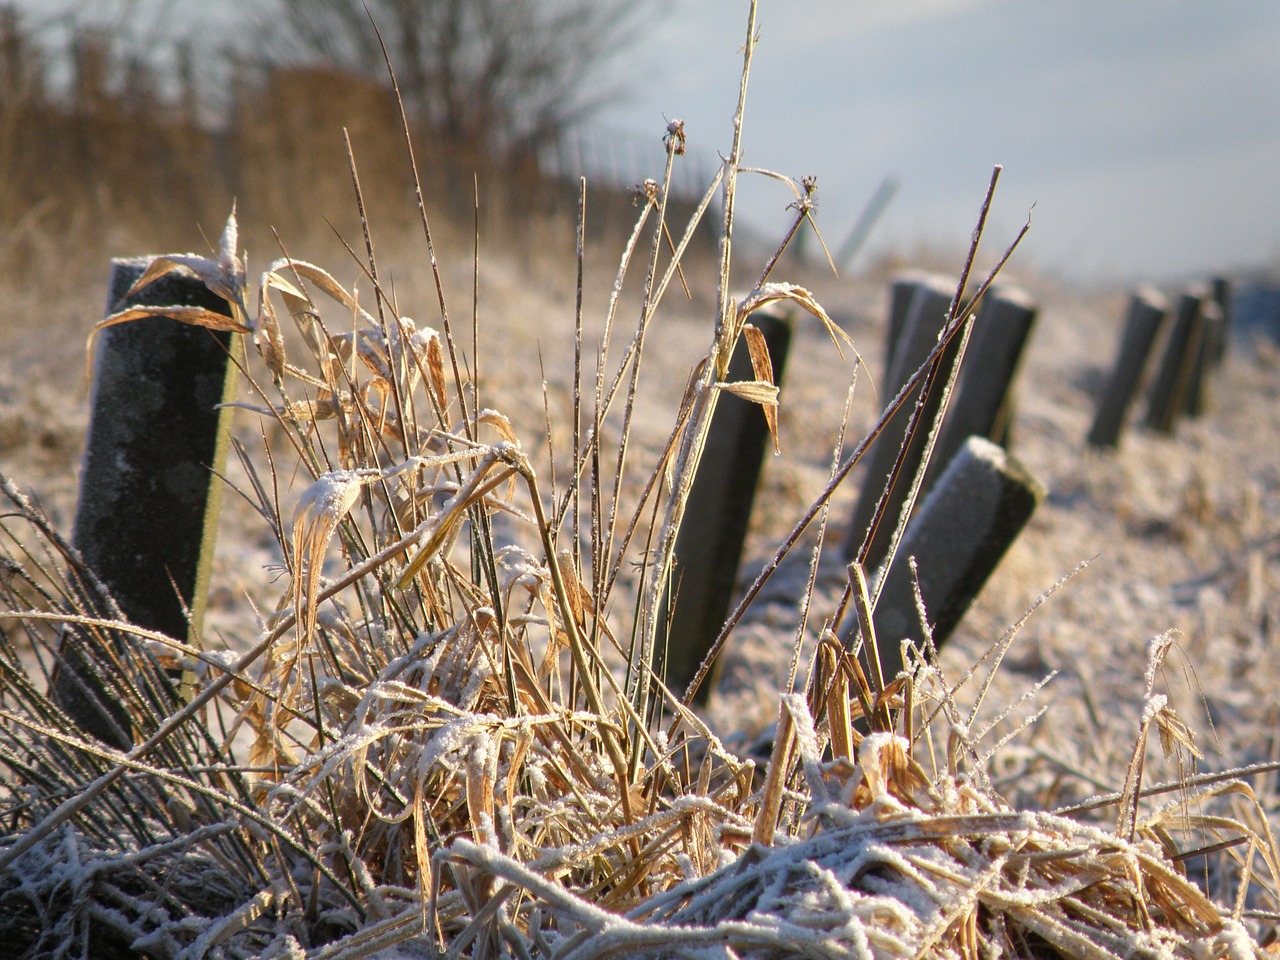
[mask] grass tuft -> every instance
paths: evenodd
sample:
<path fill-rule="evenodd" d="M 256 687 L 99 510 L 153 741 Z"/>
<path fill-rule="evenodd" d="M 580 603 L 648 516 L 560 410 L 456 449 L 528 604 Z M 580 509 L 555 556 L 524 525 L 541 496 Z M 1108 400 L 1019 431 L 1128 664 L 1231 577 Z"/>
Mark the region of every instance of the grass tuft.
<path fill-rule="evenodd" d="M 378 270 L 372 225 L 363 216 L 365 295 L 320 267 L 285 255 L 248 283 L 233 210 L 215 257 L 163 257 L 141 283 L 170 270 L 192 271 L 233 306 L 231 325 L 256 348 L 243 376 L 278 442 L 246 461 L 252 501 L 274 537 L 285 572 L 256 642 L 239 655 L 199 650 L 126 624 L 50 523 L 6 479 L 0 646 L 0 809 L 9 828 L 0 843 L 0 929 L 14 949 L 31 955 L 357 958 L 398 947 L 404 956 L 531 957 L 1129 956 L 1242 957 L 1258 951 L 1244 923 L 1247 907 L 1274 903 L 1279 859 L 1262 808 L 1242 780 L 1183 781 L 1172 803 L 1150 809 L 1143 802 L 1170 789 L 1141 786 L 1148 730 L 1155 723 L 1169 751 L 1192 749 L 1189 732 L 1154 689 L 1167 644 L 1153 648 L 1146 703 L 1124 792 L 1072 810 L 1015 811 L 987 780 L 990 732 L 957 705 L 957 688 L 975 678 L 984 692 L 1016 628 L 958 684 L 949 684 L 932 657 L 916 653 L 901 675 L 881 677 L 869 623 L 872 600 L 860 565 L 851 567 L 848 595 L 868 648 L 844 649 L 830 621 L 806 672 L 798 667 L 808 595 L 796 613 L 795 684 L 779 693 L 777 722 L 766 766 L 730 751 L 652 667 L 676 535 L 719 393 L 727 390 L 774 409 L 781 398 L 763 361 L 748 384 L 725 384 L 727 361 L 755 309 L 781 299 L 813 314 L 838 349 L 847 338 L 807 289 L 769 279 L 783 249 L 813 212 L 808 204 L 745 296 L 731 290 L 733 199 L 755 26 L 752 4 L 733 148 L 687 226 L 673 232 L 665 203 L 684 132 L 669 130 L 664 177 L 646 188 L 601 331 L 587 331 L 579 269 L 571 448 L 545 477 L 533 465 L 552 428 L 530 445 L 480 393 L 475 346 L 458 341 L 437 275 L 441 331 L 403 317 Z M 724 205 L 715 325 L 658 459 L 644 468 L 630 446 L 647 337 L 690 241 L 718 189 Z M 44 690 L 73 648 L 119 712 L 121 743 L 107 746 L 74 731 Z M 1182 866 L 1189 856 L 1221 856 L 1235 886 L 1225 906 L 1207 897 Z M 880 427 L 858 444 L 749 593 L 753 597 L 860 458 Z M 642 272 L 639 312 L 628 342 L 620 345 L 619 294 L 632 268 Z M 945 337 L 965 335 L 971 305 L 960 284 Z M 178 667 L 198 677 L 197 694 L 182 704 L 167 678 Z M 936 378 L 943 342 L 912 381 Z M 739 608 L 716 644 L 730 643 Z M 184 322 L 227 324 L 193 312 Z"/>

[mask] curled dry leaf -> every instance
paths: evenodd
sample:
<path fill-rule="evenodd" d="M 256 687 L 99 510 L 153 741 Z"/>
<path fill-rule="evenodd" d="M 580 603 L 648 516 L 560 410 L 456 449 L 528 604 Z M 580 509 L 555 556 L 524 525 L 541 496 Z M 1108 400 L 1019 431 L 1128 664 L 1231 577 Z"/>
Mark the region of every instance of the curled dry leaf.
<path fill-rule="evenodd" d="M 236 333 L 250 333 L 250 329 L 237 319 L 202 307 L 176 305 L 172 306 L 143 306 L 131 307 L 112 314 L 95 325 L 90 332 L 86 345 L 86 375 L 90 372 L 94 349 L 99 332 L 109 327 L 149 317 L 164 317 L 195 326 L 201 326 L 214 331 L 228 331 Z"/>
<path fill-rule="evenodd" d="M 494 428 L 503 442 L 510 444 L 517 448 L 521 445 L 508 417 L 498 411 L 491 409 L 483 409 L 477 416 L 477 422 L 486 424 Z"/>
<path fill-rule="evenodd" d="M 778 401 L 779 390 L 773 383 L 758 381 L 716 382 L 715 388 L 769 408 L 775 408 Z"/>
<path fill-rule="evenodd" d="M 235 318 L 205 308 L 193 306 L 136 306 L 114 313 L 95 325 L 93 329 L 95 333 L 108 327 L 148 317 L 167 317 L 190 325 L 204 327 L 211 330 L 244 333 L 252 332 L 249 327 Z"/>
<path fill-rule="evenodd" d="M 329 338 L 329 343 L 342 361 L 347 363 L 356 356 L 372 374 L 390 388 L 393 383 L 398 383 L 405 392 L 412 390 L 422 377 L 424 360 L 427 374 L 431 378 L 433 345 L 439 368 L 440 378 L 438 399 L 443 404 L 443 374 L 442 357 L 438 333 L 429 327 L 419 331 L 411 317 L 391 317 L 387 323 L 387 337 L 383 336 L 380 330 L 367 327 L 351 333 L 336 334 Z M 432 392 L 437 393 L 437 384 L 431 384 Z"/>
<path fill-rule="evenodd" d="M 238 230 L 234 203 L 220 239 L 218 258 L 214 260 L 191 253 L 157 256 L 125 295 L 130 296 L 171 272 L 185 270 L 199 278 L 211 292 L 227 301 L 236 310 L 244 314 L 243 292 L 245 285 L 244 267 L 237 253 Z"/>
<path fill-rule="evenodd" d="M 361 487 L 375 477 L 353 471 L 341 471 L 324 474 L 304 492 L 295 509 L 292 525 L 292 544 L 294 556 L 293 595 L 298 624 L 298 653 L 302 651 L 314 631 L 316 620 L 315 599 L 318 591 L 323 559 L 328 543 L 337 527 L 357 500 Z"/>
<path fill-rule="evenodd" d="M 775 382 L 772 363 L 764 333 L 750 323 L 743 325 L 742 335 L 747 345 L 755 379 L 749 382 L 729 383 L 717 383 L 718 388 L 760 405 L 766 421 L 774 447 L 775 453 L 780 452 L 777 415 L 779 389 Z"/>
<path fill-rule="evenodd" d="M 261 275 L 259 287 L 260 324 L 274 323 L 275 316 L 268 303 L 268 294 L 274 290 L 280 294 L 296 325 L 316 357 L 322 362 L 330 353 L 328 341 L 318 322 L 312 298 L 298 285 L 304 281 L 353 312 L 359 322 L 371 326 L 376 324 L 373 318 L 359 306 L 358 300 L 324 269 L 308 262 L 289 258 L 281 258 L 271 263 Z"/>
<path fill-rule="evenodd" d="M 743 335 L 746 341 L 755 379 L 775 384 L 772 362 L 765 336 L 759 328 L 747 322 L 743 328 Z"/>
<path fill-rule="evenodd" d="M 765 284 L 751 291 L 737 306 L 737 317 L 739 324 L 744 324 L 750 314 L 773 303 L 788 301 L 796 304 L 821 321 L 826 331 L 842 357 L 844 355 L 840 345 L 841 339 L 853 349 L 853 341 L 830 317 L 822 306 L 806 288 L 787 283 L 776 282 Z"/>
<path fill-rule="evenodd" d="M 258 292 L 258 316 L 253 337 L 255 347 L 262 358 L 277 389 L 283 389 L 285 371 L 287 367 L 287 361 L 284 341 L 274 307 L 269 300 L 267 285 L 260 285 Z"/>
<path fill-rule="evenodd" d="M 263 273 L 261 284 L 305 300 L 310 298 L 287 278 L 291 275 L 313 285 L 327 296 L 354 311 L 358 311 L 362 321 L 371 325 L 377 323 L 371 316 L 360 308 L 357 299 L 342 286 L 332 275 L 322 268 L 308 262 L 289 258 L 281 258 L 271 263 Z"/>

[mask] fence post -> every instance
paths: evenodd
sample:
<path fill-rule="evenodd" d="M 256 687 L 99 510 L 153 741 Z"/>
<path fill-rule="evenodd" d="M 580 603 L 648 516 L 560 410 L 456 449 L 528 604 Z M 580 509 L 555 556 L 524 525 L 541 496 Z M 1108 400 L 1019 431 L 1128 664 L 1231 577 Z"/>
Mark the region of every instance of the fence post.
<path fill-rule="evenodd" d="M 95 359 L 90 414 L 72 542 L 130 622 L 187 642 L 199 642 L 221 490 L 217 473 L 223 470 L 229 439 L 230 411 L 217 406 L 233 396 L 237 367 L 229 361 L 233 335 L 186 324 L 166 317 L 150 317 L 106 328 L 100 335 Z M 229 306 L 193 277 L 171 273 L 124 300 L 131 285 L 141 276 L 150 259 L 113 260 L 107 313 L 129 306 L 201 306 L 227 315 Z M 120 739 L 105 721 L 96 680 L 86 685 L 86 653 L 75 648 L 84 636 L 69 630 L 63 638 L 64 669 L 60 670 L 54 693 L 81 727 L 110 743 Z"/>
<path fill-rule="evenodd" d="M 1157 374 L 1150 391 L 1148 410 L 1145 423 L 1150 429 L 1167 434 L 1173 433 L 1177 417 L 1185 411 L 1194 368 L 1199 357 L 1203 335 L 1203 289 L 1188 290 L 1179 299 L 1174 319 Z"/>
<path fill-rule="evenodd" d="M 911 313 L 912 300 L 919 286 L 937 283 L 939 287 L 954 283 L 942 275 L 919 270 L 907 270 L 896 275 L 890 282 L 883 371 L 884 380 L 882 384 L 883 390 L 888 391 L 891 385 L 890 378 L 895 369 L 895 362 Z"/>
<path fill-rule="evenodd" d="M 1156 336 L 1167 316 L 1167 303 L 1157 291 L 1149 287 L 1143 287 L 1132 294 L 1118 355 L 1110 378 L 1103 394 L 1086 441 L 1093 447 L 1118 447 L 1128 410 L 1139 388 L 1143 372 Z"/>
<path fill-rule="evenodd" d="M 951 403 L 922 488 L 922 495 L 928 491 L 969 436 L 981 436 L 998 443 L 1008 432 L 1012 416 L 1012 386 L 1023 351 L 1036 319 L 1038 307 L 1028 293 L 1016 288 L 996 288 L 985 295 L 980 306 L 962 369 L 956 396 Z"/>
<path fill-rule="evenodd" d="M 1233 291 L 1231 281 L 1225 277 L 1219 276 L 1210 279 L 1210 297 L 1217 305 L 1221 314 L 1221 331 L 1217 342 L 1211 355 L 1213 365 L 1220 365 L 1225 358 L 1232 327 L 1232 307 Z"/>
<path fill-rule="evenodd" d="M 986 439 L 974 436 L 965 441 L 908 525 L 901 547 L 886 572 L 873 618 L 883 677 L 890 682 L 903 667 L 901 641 L 905 638 L 921 646 L 925 640 L 915 599 L 915 576 L 910 569 L 910 558 L 916 557 L 919 583 L 934 645 L 939 647 L 951 634 L 1007 550 L 1027 523 L 1045 493 L 1043 485 L 1004 449 Z M 843 639 L 849 649 L 857 635 L 856 620 Z"/>
<path fill-rule="evenodd" d="M 929 275 L 918 280 L 900 342 L 894 352 L 894 363 L 882 389 L 886 400 L 892 398 L 924 361 L 936 345 L 954 294 L 954 285 L 944 278 Z M 868 530 L 903 443 L 912 411 L 921 399 L 918 386 L 869 449 L 867 468 L 843 549 L 847 558 L 855 557 Z M 872 572 L 885 555 L 913 476 L 920 463 L 932 416 L 941 400 L 941 390 L 934 395 L 924 398 L 926 406 L 919 431 L 911 438 L 902 471 L 889 493 L 889 505 L 882 524 L 874 533 L 863 567 Z M 961 342 L 957 335 L 941 358 L 944 369 L 952 362 Z"/>
<path fill-rule="evenodd" d="M 1208 379 L 1219 362 L 1219 352 L 1224 334 L 1224 321 L 1222 309 L 1213 299 L 1207 298 L 1201 304 L 1202 335 L 1192 365 L 1186 392 L 1184 411 L 1189 418 L 1199 418 L 1206 408 L 1207 400 Z"/>
<path fill-rule="evenodd" d="M 758 404 L 725 392 L 718 400 L 676 542 L 672 583 L 663 604 L 670 617 L 658 632 L 659 673 L 674 690 L 681 692 L 693 677 L 729 614 L 758 480 L 766 448 L 771 442 L 764 413 Z M 780 316 L 757 311 L 749 321 L 764 333 L 776 384 L 781 385 L 792 332 L 792 322 Z M 739 340 L 728 366 L 728 382 L 751 380 L 754 376 L 746 342 Z M 714 686 L 714 677 L 699 688 L 696 701 L 704 704 Z"/>

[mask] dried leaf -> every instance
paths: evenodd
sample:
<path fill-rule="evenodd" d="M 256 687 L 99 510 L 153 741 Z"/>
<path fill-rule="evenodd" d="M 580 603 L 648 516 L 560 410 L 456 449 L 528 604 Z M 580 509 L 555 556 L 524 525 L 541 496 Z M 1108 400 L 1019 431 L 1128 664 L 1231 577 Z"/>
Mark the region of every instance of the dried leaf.
<path fill-rule="evenodd" d="M 165 317 L 195 326 L 202 326 L 215 331 L 229 331 L 239 333 L 251 333 L 250 329 L 231 317 L 200 307 L 179 305 L 175 306 L 142 306 L 132 307 L 112 314 L 93 326 L 86 343 L 86 377 L 91 374 L 93 352 L 98 333 L 108 327 L 148 317 Z"/>
<path fill-rule="evenodd" d="M 494 794 L 495 780 L 493 767 L 497 765 L 494 745 L 489 744 L 486 750 L 477 742 L 469 752 L 466 766 L 465 795 L 473 836 L 477 843 L 495 843 L 491 833 L 495 826 L 495 811 Z"/>
<path fill-rule="evenodd" d="M 196 326 L 200 326 L 217 331 L 228 331 L 238 333 L 251 333 L 251 329 L 234 318 L 205 308 L 193 306 L 136 306 L 114 313 L 96 324 L 94 328 L 94 332 L 122 323 L 154 316 L 165 317 Z"/>
<path fill-rule="evenodd" d="M 335 530 L 357 500 L 362 486 L 371 479 L 367 476 L 347 471 L 328 473 L 322 476 L 304 492 L 295 509 L 292 525 L 292 543 L 294 555 L 294 573 L 293 594 L 299 628 L 298 648 L 300 653 L 315 630 L 316 620 L 315 599 L 318 592 L 324 553 Z"/>
<path fill-rule="evenodd" d="M 258 294 L 258 318 L 254 338 L 254 342 L 277 387 L 282 387 L 287 361 L 284 342 L 275 310 L 269 299 L 266 286 L 260 286 Z"/>
<path fill-rule="evenodd" d="M 360 321 L 372 325 L 376 324 L 373 318 L 359 307 L 358 300 L 324 269 L 307 262 L 288 258 L 281 258 L 271 263 L 260 277 L 260 290 L 279 292 L 296 325 L 305 338 L 317 361 L 324 367 L 331 356 L 330 345 L 318 323 L 314 305 L 310 296 L 295 283 L 295 279 L 307 281 L 329 297 L 355 313 Z"/>
<path fill-rule="evenodd" d="M 235 248 L 239 238 L 234 204 L 220 239 L 219 255 L 217 261 L 191 253 L 160 256 L 155 258 L 126 294 L 126 298 L 171 272 L 184 269 L 194 274 L 214 294 L 226 300 L 235 308 L 243 308 L 242 294 L 245 286 L 244 269 Z"/>
<path fill-rule="evenodd" d="M 1166 704 L 1156 712 L 1155 717 L 1163 753 L 1168 758 L 1174 757 L 1179 750 L 1184 750 L 1198 760 L 1203 760 L 1204 756 L 1195 744 L 1194 733 L 1173 708 Z"/>
<path fill-rule="evenodd" d="M 477 422 L 487 424 L 493 427 L 504 441 L 518 447 L 519 443 L 517 436 L 508 418 L 494 409 L 486 409 L 481 411 L 477 417 Z"/>
<path fill-rule="evenodd" d="M 787 301 L 794 303 L 820 320 L 843 358 L 843 351 L 840 346 L 841 339 L 852 348 L 853 341 L 829 316 L 824 309 L 807 289 L 787 283 L 768 283 L 750 292 L 738 305 L 737 310 L 739 323 L 743 323 L 750 314 L 773 303 Z"/>
<path fill-rule="evenodd" d="M 850 762 L 855 762 L 858 738 L 853 728 L 847 673 L 839 668 L 839 659 L 845 654 L 838 644 L 824 643 L 818 648 L 824 667 L 824 674 L 830 678 L 826 701 L 833 758 L 842 758 Z"/>
<path fill-rule="evenodd" d="M 758 327 L 748 323 L 744 325 L 743 332 L 747 345 L 755 379 L 771 383 L 775 382 L 770 354 L 764 334 Z"/>
<path fill-rule="evenodd" d="M 419 873 L 418 888 L 420 903 L 424 917 L 427 911 L 429 894 L 432 884 L 432 869 L 427 838 L 426 819 L 429 815 L 424 800 L 424 781 L 419 778 L 415 785 L 412 817 L 413 825 L 414 847 L 415 858 Z"/>
<path fill-rule="evenodd" d="M 432 393 L 442 417 L 447 407 L 447 399 L 443 352 L 439 336 L 433 330 L 427 342 L 426 354 L 428 386 Z"/>
<path fill-rule="evenodd" d="M 499 462 L 494 456 L 488 456 L 476 467 L 463 485 L 446 504 L 435 520 L 434 528 L 418 552 L 408 564 L 396 583 L 396 589 L 405 589 L 426 563 L 436 555 L 450 539 L 460 524 L 465 518 L 467 509 L 478 499 L 482 499 L 492 486 L 484 482 L 488 472 Z M 496 482 L 501 482 L 514 472 L 508 469 L 500 475 Z"/>
<path fill-rule="evenodd" d="M 784 701 L 780 706 L 775 738 L 754 826 L 752 841 L 761 846 L 771 846 L 781 810 L 796 740 L 794 718 Z"/>
<path fill-rule="evenodd" d="M 714 386 L 718 389 L 766 407 L 777 407 L 779 389 L 771 383 L 760 381 L 741 381 L 739 382 L 719 382 Z"/>
<path fill-rule="evenodd" d="M 127 299 L 157 280 L 172 272 L 186 271 L 200 276 L 195 264 L 207 264 L 208 261 L 193 254 L 187 255 L 159 256 L 152 260 L 142 274 L 130 287 L 123 299 Z"/>
<path fill-rule="evenodd" d="M 355 297 L 350 293 L 330 274 L 322 268 L 310 263 L 290 258 L 282 258 L 271 263 L 264 272 L 260 283 L 301 299 L 310 299 L 288 277 L 293 276 L 309 282 L 332 299 L 354 311 L 358 311 L 365 322 L 373 324 L 373 318 L 361 309 Z"/>
<path fill-rule="evenodd" d="M 743 335 L 748 347 L 754 375 L 756 380 L 776 385 L 773 370 L 772 361 L 764 334 L 751 323 L 743 326 Z M 774 447 L 775 453 L 780 453 L 777 413 L 777 399 L 771 404 L 762 404 L 762 408 Z"/>
<path fill-rule="evenodd" d="M 232 209 L 227 220 L 220 238 L 219 247 L 219 266 L 225 275 L 234 275 L 242 272 L 243 268 L 238 256 L 238 225 L 236 217 L 236 204 L 233 200 Z"/>

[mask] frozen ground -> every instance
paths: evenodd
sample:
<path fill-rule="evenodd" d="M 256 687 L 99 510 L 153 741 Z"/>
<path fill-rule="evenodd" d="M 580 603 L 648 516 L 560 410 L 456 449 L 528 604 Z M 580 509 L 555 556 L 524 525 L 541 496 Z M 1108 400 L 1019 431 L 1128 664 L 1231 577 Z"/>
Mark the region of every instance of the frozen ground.
<path fill-rule="evenodd" d="M 1123 293 L 1079 298 L 1047 281 L 1013 274 L 1042 305 L 1019 383 L 1013 451 L 1046 486 L 1050 494 L 942 654 L 943 670 L 958 677 L 1057 580 L 1088 561 L 1023 627 L 997 675 L 983 715 L 991 718 L 1046 676 L 1055 676 L 1023 713 L 1046 705 L 1046 715 L 999 753 L 1001 786 L 1010 796 L 1061 802 L 1097 789 L 1120 789 L 1143 704 L 1143 677 L 1149 640 L 1169 629 L 1180 630 L 1180 640 L 1159 684 L 1198 734 L 1206 769 L 1224 769 L 1275 757 L 1280 701 L 1274 668 L 1280 601 L 1280 353 L 1270 342 L 1232 341 L 1225 364 L 1210 383 L 1210 408 L 1199 421 L 1181 423 L 1173 440 L 1132 427 L 1117 453 L 1091 452 L 1083 441 L 1114 353 L 1125 306 Z M 480 283 L 480 381 L 485 403 L 511 415 L 527 447 L 539 445 L 544 428 L 542 380 L 562 451 L 572 383 L 573 268 L 554 276 L 491 255 L 482 259 Z M 83 326 L 65 318 L 48 332 L 11 333 L 0 369 L 0 468 L 37 495 L 65 531 L 70 529 L 86 400 L 78 339 L 100 307 L 95 296 L 85 296 Z M 782 456 L 768 459 L 743 573 L 753 572 L 824 484 L 854 363 L 841 358 L 816 322 L 801 321 L 780 400 Z M 711 307 L 693 273 L 691 303 L 673 291 L 645 345 L 645 388 L 633 443 L 640 462 L 664 441 L 692 365 L 709 343 Z M 725 691 L 710 708 L 718 726 L 754 734 L 772 723 L 795 629 L 794 606 L 769 604 L 752 614 L 729 648 Z M 256 631 L 252 604 L 273 603 L 281 587 L 270 568 L 277 559 L 271 535 L 236 496 L 228 496 L 218 549 L 208 633 L 244 647 Z M 802 280 L 850 334 L 866 362 L 855 391 L 849 437 L 855 441 L 877 413 L 886 278 L 839 280 L 820 274 L 788 277 L 785 262 L 777 278 Z M 588 271 L 587 326 L 597 331 L 613 269 L 602 261 Z M 856 474 L 832 507 L 833 541 L 838 542 L 860 477 Z M 447 278 L 464 325 L 469 323 L 469 276 L 463 267 Z M 236 429 L 252 451 L 260 444 L 256 419 L 241 414 Z M 839 568 L 828 568 L 815 619 L 838 586 Z M 429 318 L 432 297 L 409 294 L 410 313 Z M 795 593 L 795 574 L 771 592 L 784 602 Z M 628 332 L 636 314 L 627 307 L 618 320 Z M 1275 797 L 1271 781 L 1254 784 Z"/>

